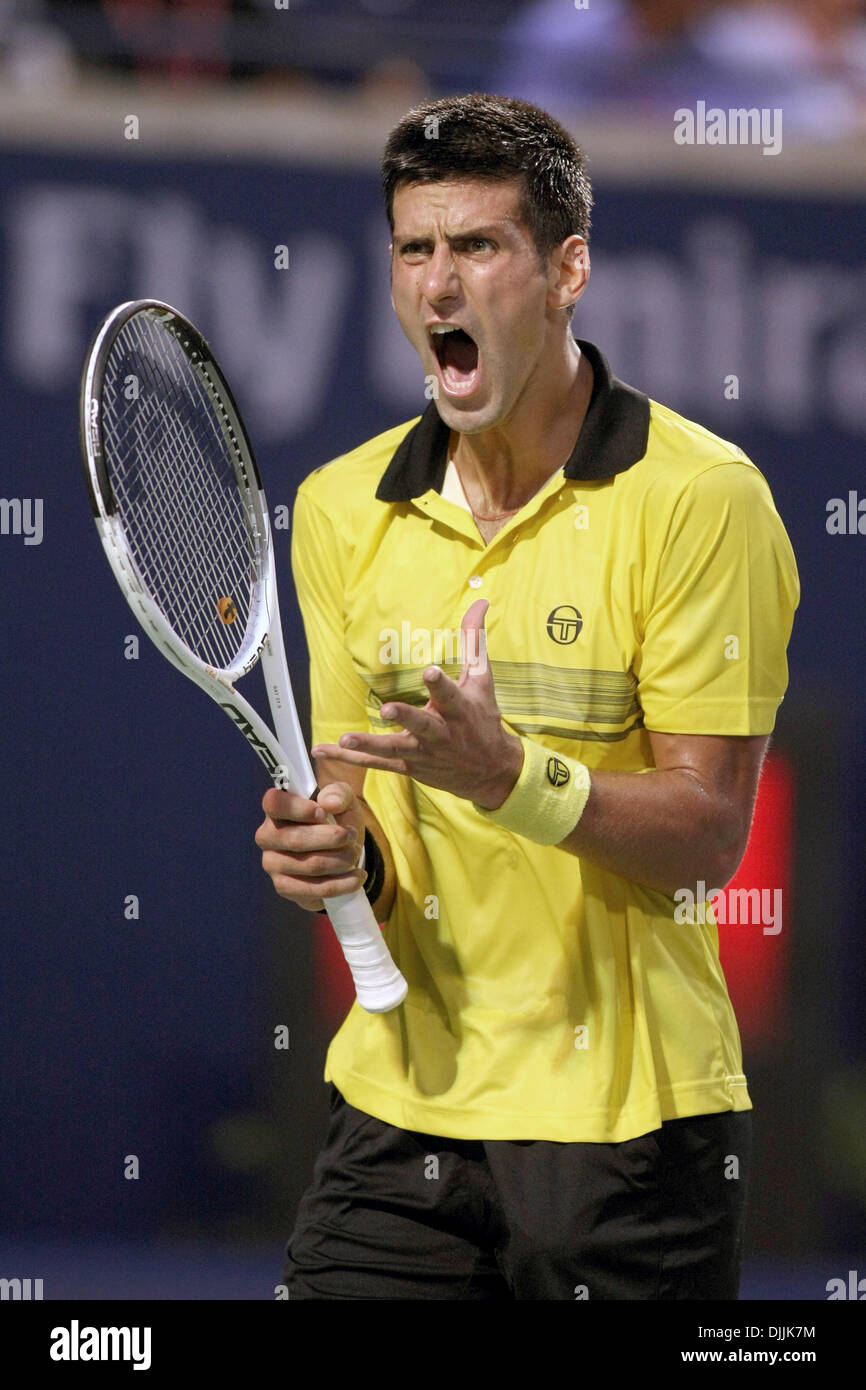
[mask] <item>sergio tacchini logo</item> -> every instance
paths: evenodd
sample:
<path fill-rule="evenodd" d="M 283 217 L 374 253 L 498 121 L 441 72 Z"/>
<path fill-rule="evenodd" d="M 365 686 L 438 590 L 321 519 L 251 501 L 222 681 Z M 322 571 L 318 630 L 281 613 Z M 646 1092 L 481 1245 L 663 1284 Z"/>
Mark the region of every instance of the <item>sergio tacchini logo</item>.
<path fill-rule="evenodd" d="M 570 775 L 567 765 L 555 756 L 551 756 L 548 760 L 546 770 L 548 779 L 552 786 L 556 787 L 564 785 L 569 781 Z"/>
<path fill-rule="evenodd" d="M 572 605 L 563 604 L 554 608 L 548 616 L 546 624 L 547 634 L 558 644 L 571 644 L 576 640 L 582 628 L 583 620 L 577 608 Z"/>

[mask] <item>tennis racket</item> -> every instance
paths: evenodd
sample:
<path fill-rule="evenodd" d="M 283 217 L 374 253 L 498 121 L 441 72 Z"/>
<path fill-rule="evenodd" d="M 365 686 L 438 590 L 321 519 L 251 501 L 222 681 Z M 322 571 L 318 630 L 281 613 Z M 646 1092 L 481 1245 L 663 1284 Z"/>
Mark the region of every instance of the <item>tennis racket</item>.
<path fill-rule="evenodd" d="M 254 749 L 278 786 L 312 799 L 317 789 L 292 694 L 281 627 L 268 511 L 251 445 L 229 388 L 205 340 L 187 319 L 171 306 L 155 300 L 137 300 L 118 305 L 100 324 L 83 368 L 80 407 L 82 456 L 97 530 L 115 576 L 136 617 L 164 656 L 217 702 Z M 404 999 L 408 986 L 393 961 L 363 890 L 325 900 L 325 906 L 351 970 L 359 1003 L 370 1012 L 388 1012 Z M 276 736 L 234 685 L 261 661 Z"/>

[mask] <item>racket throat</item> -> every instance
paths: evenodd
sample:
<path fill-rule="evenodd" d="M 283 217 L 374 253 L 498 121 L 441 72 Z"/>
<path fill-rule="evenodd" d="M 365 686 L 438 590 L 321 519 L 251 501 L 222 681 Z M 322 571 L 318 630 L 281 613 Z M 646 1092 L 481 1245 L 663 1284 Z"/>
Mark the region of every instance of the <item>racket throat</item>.
<path fill-rule="evenodd" d="M 206 665 L 205 669 L 208 675 L 213 679 L 217 681 L 231 693 L 236 694 L 235 688 L 230 678 L 223 672 L 208 665 Z"/>

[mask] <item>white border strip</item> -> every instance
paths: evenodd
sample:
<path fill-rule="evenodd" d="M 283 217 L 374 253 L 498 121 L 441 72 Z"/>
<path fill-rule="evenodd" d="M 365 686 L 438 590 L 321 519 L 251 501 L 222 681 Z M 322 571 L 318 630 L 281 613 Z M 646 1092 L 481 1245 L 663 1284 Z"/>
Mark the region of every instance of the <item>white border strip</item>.
<path fill-rule="evenodd" d="M 376 98 L 264 94 L 245 84 L 211 93 L 184 93 L 164 83 L 139 83 L 93 80 L 46 94 L 0 88 L 0 148 L 27 148 L 47 152 L 101 153 L 136 160 L 178 155 L 219 160 L 234 158 L 294 165 L 376 170 L 388 131 L 421 96 L 411 94 L 384 102 L 380 93 Z M 861 134 L 841 139 L 807 143 L 786 135 L 783 151 L 773 158 L 763 157 L 759 146 L 677 146 L 673 140 L 674 120 L 635 119 L 619 108 L 570 121 L 568 125 L 588 153 L 592 175 L 607 184 L 680 186 L 770 194 L 861 195 L 866 191 L 866 143 Z M 124 124 L 128 115 L 139 117 L 139 140 L 124 139 Z"/>

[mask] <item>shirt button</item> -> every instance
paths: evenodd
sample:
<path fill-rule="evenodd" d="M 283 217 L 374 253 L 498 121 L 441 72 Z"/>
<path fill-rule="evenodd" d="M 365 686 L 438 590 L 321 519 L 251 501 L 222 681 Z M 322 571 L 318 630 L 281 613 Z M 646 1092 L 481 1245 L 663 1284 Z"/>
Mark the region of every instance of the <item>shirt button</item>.
<path fill-rule="evenodd" d="M 479 588 L 482 584 L 482 578 L 480 575 L 476 574 L 469 578 L 469 586 L 475 589 Z"/>

